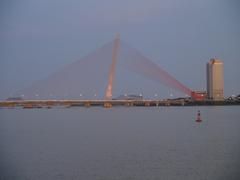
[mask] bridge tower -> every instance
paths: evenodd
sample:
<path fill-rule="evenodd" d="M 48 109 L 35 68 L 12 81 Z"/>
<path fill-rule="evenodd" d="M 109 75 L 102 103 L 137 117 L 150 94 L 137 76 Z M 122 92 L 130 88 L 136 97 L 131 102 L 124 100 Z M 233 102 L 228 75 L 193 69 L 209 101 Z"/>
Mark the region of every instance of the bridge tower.
<path fill-rule="evenodd" d="M 107 87 L 105 91 L 105 99 L 107 100 L 111 100 L 112 98 L 112 92 L 113 82 L 115 75 L 115 71 L 116 67 L 117 57 L 119 52 L 120 44 L 120 36 L 121 35 L 117 34 L 115 39 L 114 42 L 112 54 L 112 62 L 110 68 L 108 79 L 108 83 Z"/>

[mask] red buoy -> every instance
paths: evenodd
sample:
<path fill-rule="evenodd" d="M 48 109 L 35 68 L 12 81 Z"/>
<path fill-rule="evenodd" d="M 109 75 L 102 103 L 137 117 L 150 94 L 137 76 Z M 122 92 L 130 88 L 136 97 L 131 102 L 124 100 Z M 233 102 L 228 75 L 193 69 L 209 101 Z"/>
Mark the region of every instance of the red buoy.
<path fill-rule="evenodd" d="M 202 122 L 200 111 L 198 109 L 198 112 L 196 122 Z"/>

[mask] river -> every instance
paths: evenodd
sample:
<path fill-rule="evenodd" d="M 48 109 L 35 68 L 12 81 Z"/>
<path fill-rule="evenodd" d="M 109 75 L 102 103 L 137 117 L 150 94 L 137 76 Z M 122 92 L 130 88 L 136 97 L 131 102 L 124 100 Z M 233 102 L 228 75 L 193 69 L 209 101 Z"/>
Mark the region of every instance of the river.
<path fill-rule="evenodd" d="M 201 180 L 235 180 L 240 179 L 240 106 L 199 106 L 183 107 L 115 107 L 108 109 L 97 107 L 83 108 L 85 107 L 41 109 L 0 109 L 0 180 L 103 180 Z M 198 109 L 201 111 L 202 123 L 195 123 Z"/>

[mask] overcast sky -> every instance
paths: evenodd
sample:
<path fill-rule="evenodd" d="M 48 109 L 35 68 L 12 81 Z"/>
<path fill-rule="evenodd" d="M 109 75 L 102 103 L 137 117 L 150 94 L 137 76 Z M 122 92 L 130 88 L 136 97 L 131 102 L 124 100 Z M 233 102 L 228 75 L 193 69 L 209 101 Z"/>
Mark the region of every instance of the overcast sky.
<path fill-rule="evenodd" d="M 240 64 L 240 3 L 236 0 L 120 0 L 7 0 L 0 0 L 0 99 L 4 99 L 16 91 L 30 85 L 37 80 L 41 79 L 70 63 L 86 55 L 102 45 L 112 40 L 117 32 L 121 34 L 121 38 L 137 49 L 190 88 L 202 90 L 206 88 L 206 62 L 213 57 L 221 59 L 224 63 L 225 95 L 240 94 L 239 68 Z"/>

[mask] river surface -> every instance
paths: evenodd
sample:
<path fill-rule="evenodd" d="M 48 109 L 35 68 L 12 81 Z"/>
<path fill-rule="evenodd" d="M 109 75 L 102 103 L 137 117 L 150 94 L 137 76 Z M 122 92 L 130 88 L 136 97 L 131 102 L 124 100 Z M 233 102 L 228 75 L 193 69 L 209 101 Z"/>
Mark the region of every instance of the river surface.
<path fill-rule="evenodd" d="M 83 108 L 85 107 L 41 109 L 0 109 L 0 180 L 240 180 L 240 106 L 212 106 L 196 107 L 114 107 L 110 109 L 99 107 Z M 198 109 L 201 111 L 202 123 L 195 122 Z"/>

